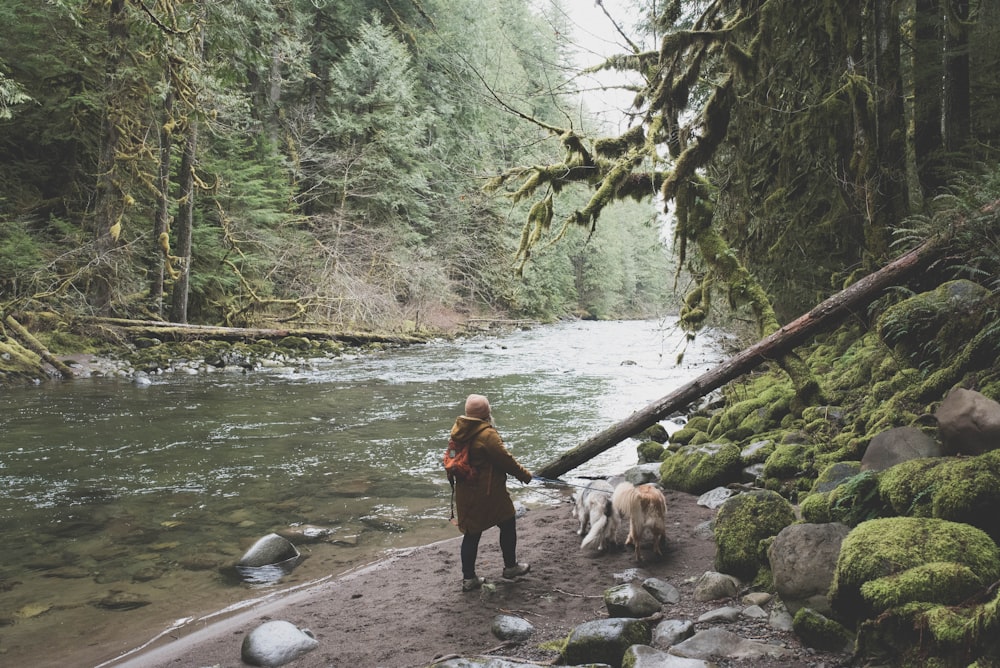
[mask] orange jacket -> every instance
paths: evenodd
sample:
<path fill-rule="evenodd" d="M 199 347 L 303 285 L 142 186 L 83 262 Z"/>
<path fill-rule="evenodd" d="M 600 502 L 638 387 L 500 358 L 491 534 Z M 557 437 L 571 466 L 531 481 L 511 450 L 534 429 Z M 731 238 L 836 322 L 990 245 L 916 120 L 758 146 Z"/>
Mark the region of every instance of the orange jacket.
<path fill-rule="evenodd" d="M 469 442 L 469 460 L 479 473 L 473 481 L 457 481 L 455 487 L 455 504 L 458 526 L 463 533 L 477 533 L 496 525 L 515 515 L 515 508 L 506 487 L 506 478 L 509 473 L 522 482 L 529 483 L 532 478 L 531 473 L 515 460 L 505 446 L 498 432 L 488 421 L 462 416 L 457 418 L 450 435 L 458 442 Z"/>

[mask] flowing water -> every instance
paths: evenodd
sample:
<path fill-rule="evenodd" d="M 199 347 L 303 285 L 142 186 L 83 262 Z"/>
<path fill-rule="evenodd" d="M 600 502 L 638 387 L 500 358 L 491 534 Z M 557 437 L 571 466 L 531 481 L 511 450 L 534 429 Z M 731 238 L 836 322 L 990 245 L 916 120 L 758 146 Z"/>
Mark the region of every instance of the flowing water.
<path fill-rule="evenodd" d="M 515 456 L 531 470 L 697 376 L 721 360 L 720 346 L 707 336 L 689 345 L 678 365 L 685 338 L 669 321 L 577 322 L 312 362 L 305 368 L 274 368 L 241 375 L 158 376 L 146 387 L 121 379 L 92 378 L 2 391 L 0 403 L 0 665 L 46 665 L 45 657 L 72 656 L 113 658 L 187 616 L 223 609 L 279 589 L 302 585 L 374 560 L 380 552 L 458 535 L 449 522 L 449 488 L 439 461 L 450 427 L 469 392 L 488 395 L 498 429 Z M 290 527 L 313 527 L 325 538 L 299 547 L 306 559 L 290 574 L 266 586 L 242 581 L 231 567 L 258 537 Z M 635 462 L 635 441 L 626 441 L 572 472 L 565 480 L 620 472 Z M 553 502 L 553 489 L 511 481 L 512 494 L 527 505 Z"/>

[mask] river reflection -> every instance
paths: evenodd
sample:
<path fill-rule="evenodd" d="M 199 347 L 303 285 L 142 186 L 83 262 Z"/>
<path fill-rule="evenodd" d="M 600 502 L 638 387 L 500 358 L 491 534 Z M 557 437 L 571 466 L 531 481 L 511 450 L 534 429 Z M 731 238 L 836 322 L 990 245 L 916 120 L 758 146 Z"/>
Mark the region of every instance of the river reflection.
<path fill-rule="evenodd" d="M 449 427 L 471 391 L 489 395 L 499 430 L 518 459 L 532 469 L 720 362 L 719 347 L 708 337 L 691 344 L 680 366 L 675 361 L 685 339 L 671 320 L 660 322 L 572 322 L 503 335 L 429 344 L 333 360 L 315 360 L 305 368 L 275 368 L 242 375 L 159 376 L 144 388 L 123 380 L 93 378 L 4 391 L 0 398 L 0 661 L 14 665 L 64 665 L 71 655 L 111 659 L 182 616 L 221 608 L 260 591 L 236 577 L 232 566 L 248 546 L 268 532 L 296 527 L 321 533 L 323 540 L 299 545 L 306 561 L 276 586 L 295 585 L 372 560 L 381 551 L 457 535 L 447 521 L 449 490 L 439 462 Z M 574 477 L 619 472 L 635 462 L 634 443 L 627 441 L 573 472 Z M 552 491 L 511 484 L 525 503 L 552 503 Z M 37 655 L 43 646 L 52 663 Z"/>

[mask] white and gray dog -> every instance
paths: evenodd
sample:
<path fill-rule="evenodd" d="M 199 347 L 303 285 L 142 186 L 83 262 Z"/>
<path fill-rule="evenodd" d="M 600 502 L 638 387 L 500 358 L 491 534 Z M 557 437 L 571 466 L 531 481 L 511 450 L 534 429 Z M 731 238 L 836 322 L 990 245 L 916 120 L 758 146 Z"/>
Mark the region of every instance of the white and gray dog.
<path fill-rule="evenodd" d="M 612 504 L 612 495 L 615 489 L 609 482 L 602 480 L 595 480 L 575 493 L 573 514 L 581 522 L 577 534 L 583 537 L 580 549 L 595 549 L 601 553 L 608 547 L 617 544 L 617 536 L 620 525 L 620 519 Z"/>

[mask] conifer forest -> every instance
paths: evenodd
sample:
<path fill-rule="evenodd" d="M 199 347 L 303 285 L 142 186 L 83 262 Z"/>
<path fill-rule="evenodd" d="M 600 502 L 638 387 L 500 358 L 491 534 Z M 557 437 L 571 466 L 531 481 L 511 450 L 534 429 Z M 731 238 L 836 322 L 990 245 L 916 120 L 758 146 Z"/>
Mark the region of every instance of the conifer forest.
<path fill-rule="evenodd" d="M 536 319 L 642 317 L 680 310 L 683 326 L 693 332 L 718 313 L 744 317 L 766 333 L 931 236 L 948 235 L 949 251 L 930 273 L 967 276 L 995 290 L 1000 253 L 989 205 L 1000 196 L 997 150 L 1000 139 L 1000 6 L 986 0 L 597 0 L 48 0 L 30 3 L 0 0 L 0 309 L 4 317 L 53 312 L 66 321 L 81 315 L 246 327 L 274 324 L 391 330 L 432 324 L 443 313 L 487 313 Z M 620 120 L 610 123 L 593 116 L 587 93 L 593 71 L 619 74 Z M 616 49 L 585 71 L 575 54 L 596 50 L 595 37 L 576 24 L 580 3 L 599 9 Z"/>

